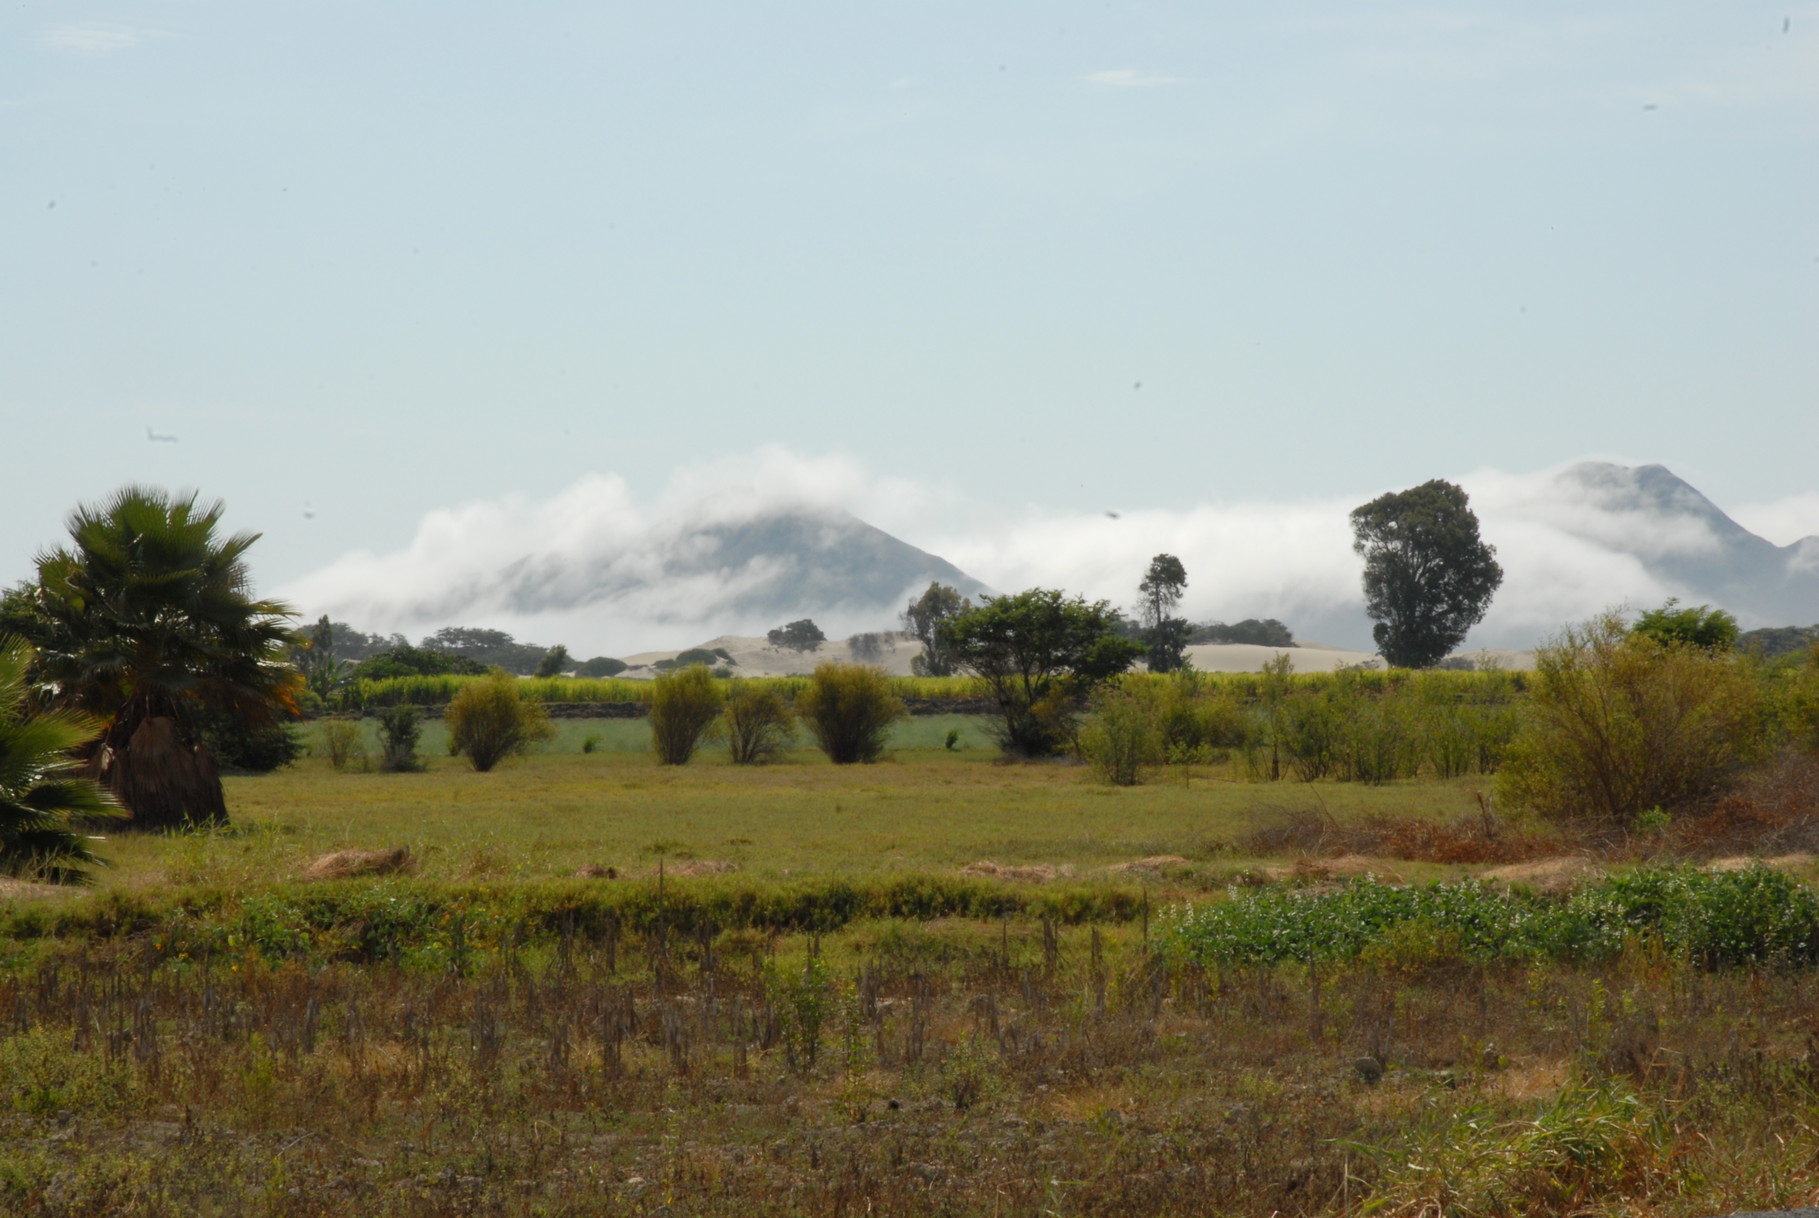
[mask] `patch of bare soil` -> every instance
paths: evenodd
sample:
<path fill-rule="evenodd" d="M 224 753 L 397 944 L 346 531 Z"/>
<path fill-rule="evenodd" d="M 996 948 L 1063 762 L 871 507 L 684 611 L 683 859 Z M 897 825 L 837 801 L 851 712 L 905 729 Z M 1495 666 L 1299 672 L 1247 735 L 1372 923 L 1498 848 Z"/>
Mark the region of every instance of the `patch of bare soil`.
<path fill-rule="evenodd" d="M 987 860 L 982 860 L 962 867 L 958 874 L 970 877 L 1041 883 L 1072 875 L 1072 868 L 1066 865 L 1058 866 L 1050 864 L 1009 865 Z"/>
<path fill-rule="evenodd" d="M 1714 872 L 1731 872 L 1742 871 L 1759 864 L 1775 870 L 1791 872 L 1803 870 L 1815 863 L 1815 854 L 1799 852 L 1768 858 L 1752 855 L 1730 856 L 1714 860 L 1706 865 L 1706 870 Z"/>
<path fill-rule="evenodd" d="M 82 891 L 69 885 L 47 884 L 0 876 L 0 899 L 33 899 L 51 896 L 69 895 Z"/>
<path fill-rule="evenodd" d="M 661 870 L 665 876 L 685 878 L 730 874 L 739 871 L 740 867 L 737 862 L 724 860 L 698 859 L 687 860 L 665 865 Z M 658 874 L 657 869 L 652 869 L 648 874 L 654 876 Z"/>
<path fill-rule="evenodd" d="M 619 878 L 619 873 L 615 867 L 602 865 L 597 863 L 587 863 L 573 873 L 574 878 L 615 879 Z"/>
<path fill-rule="evenodd" d="M 1323 812 L 1305 809 L 1278 816 L 1273 823 L 1253 833 L 1244 844 L 1249 851 L 1264 854 L 1298 851 L 1310 855 L 1361 855 L 1450 864 L 1515 863 L 1567 853 L 1568 845 L 1558 838 L 1515 829 L 1487 811 L 1448 824 L 1410 817 L 1375 816 L 1361 821 L 1343 824 Z"/>
<path fill-rule="evenodd" d="M 309 862 L 301 872 L 300 878 L 310 881 L 338 879 L 364 875 L 376 875 L 415 872 L 416 861 L 406 846 L 386 850 L 370 850 L 348 849 L 321 856 Z"/>
<path fill-rule="evenodd" d="M 1568 856 L 1507 865 L 1486 870 L 1478 876 L 1485 881 L 1525 886 L 1547 895 L 1565 892 L 1583 883 L 1601 878 L 1605 872 L 1590 859 L 1582 856 Z"/>
<path fill-rule="evenodd" d="M 1289 877 L 1300 880 L 1346 880 L 1368 876 L 1387 883 L 1398 884 L 1403 882 L 1403 877 L 1395 869 L 1389 860 L 1381 857 L 1358 854 L 1348 854 L 1330 858 L 1304 858 L 1296 861 L 1289 873 Z"/>
<path fill-rule="evenodd" d="M 1151 876 L 1161 876 L 1167 869 L 1188 865 L 1189 860 L 1182 856 L 1170 854 L 1163 854 L 1109 866 L 1106 871 L 1117 874 L 1142 873 Z"/>

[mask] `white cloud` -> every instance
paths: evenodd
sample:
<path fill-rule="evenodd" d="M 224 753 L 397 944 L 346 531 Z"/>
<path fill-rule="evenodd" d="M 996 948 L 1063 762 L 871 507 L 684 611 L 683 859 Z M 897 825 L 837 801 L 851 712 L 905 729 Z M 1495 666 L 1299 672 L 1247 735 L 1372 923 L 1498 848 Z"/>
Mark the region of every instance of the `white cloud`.
<path fill-rule="evenodd" d="M 1277 617 L 1307 638 L 1347 645 L 1365 644 L 1357 558 L 1351 548 L 1348 513 L 1371 492 L 1280 501 L 1212 502 L 1184 509 L 1132 510 L 1119 515 L 1033 508 L 1006 513 L 951 485 L 877 476 L 847 456 L 802 454 L 772 446 L 680 469 L 647 507 L 617 475 L 593 475 L 544 500 L 516 494 L 428 513 L 410 545 L 392 554 L 353 553 L 278 592 L 310 616 L 326 611 L 363 629 L 419 635 L 449 624 L 492 626 L 540 643 L 564 642 L 580 655 L 687 646 L 722 633 L 755 633 L 776 622 L 750 622 L 736 608 L 740 596 L 776 574 L 763 562 L 737 569 L 664 573 L 700 525 L 735 524 L 789 508 L 846 510 L 1003 591 L 1050 585 L 1128 606 L 1150 557 L 1162 551 L 1180 556 L 1191 576 L 1183 611 L 1196 620 Z M 1701 518 L 1638 513 L 1606 484 L 1551 470 L 1522 474 L 1483 470 L 1460 476 L 1507 576 L 1470 646 L 1525 646 L 1613 604 L 1655 605 L 1688 591 L 1649 572 L 1642 557 L 1699 555 L 1714 543 Z M 832 634 L 890 626 L 897 606 L 886 604 L 815 615 Z M 1765 529 L 1775 511 L 1794 521 L 1819 511 L 1819 495 L 1738 512 Z"/>
<path fill-rule="evenodd" d="M 1751 531 L 1778 545 L 1787 546 L 1809 537 L 1819 536 L 1819 491 L 1810 491 L 1774 501 L 1741 505 L 1729 512 L 1733 519 Z"/>
<path fill-rule="evenodd" d="M 1184 78 L 1151 74 L 1129 69 L 1116 69 L 1090 73 L 1083 79 L 1094 84 L 1117 88 L 1142 88 L 1166 86 L 1185 83 Z"/>
<path fill-rule="evenodd" d="M 87 21 L 50 26 L 39 35 L 41 44 L 56 50 L 83 55 L 103 55 L 125 50 L 151 39 L 163 36 L 162 32 L 123 24 L 97 21 Z"/>

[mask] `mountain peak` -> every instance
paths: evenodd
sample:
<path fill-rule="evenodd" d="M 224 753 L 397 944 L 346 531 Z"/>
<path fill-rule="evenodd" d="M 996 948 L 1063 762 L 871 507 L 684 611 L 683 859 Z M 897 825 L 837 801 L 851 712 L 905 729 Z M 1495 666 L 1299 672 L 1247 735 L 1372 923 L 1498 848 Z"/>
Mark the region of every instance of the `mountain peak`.
<path fill-rule="evenodd" d="M 1782 548 L 1739 525 L 1704 495 L 1662 464 L 1627 466 L 1589 460 L 1575 464 L 1557 474 L 1552 486 L 1571 516 L 1563 522 L 1569 530 L 1598 538 L 1636 556 L 1650 572 L 1685 590 L 1687 599 L 1699 599 L 1770 625 L 1807 620 L 1819 603 L 1819 567 L 1806 540 Z"/>

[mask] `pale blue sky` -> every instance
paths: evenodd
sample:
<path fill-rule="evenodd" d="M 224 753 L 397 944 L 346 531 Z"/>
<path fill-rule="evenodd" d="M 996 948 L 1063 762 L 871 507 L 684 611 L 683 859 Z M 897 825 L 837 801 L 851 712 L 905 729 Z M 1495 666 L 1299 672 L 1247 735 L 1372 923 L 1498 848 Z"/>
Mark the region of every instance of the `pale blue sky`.
<path fill-rule="evenodd" d="M 1665 462 L 1724 505 L 1812 496 L 1819 478 L 1819 4 L 1658 1 L 1509 4 L 756 4 L 23 3 L 0 13 L 0 405 L 9 459 L 0 486 L 0 581 L 20 579 L 73 504 L 136 478 L 226 497 L 232 525 L 266 532 L 254 556 L 262 580 L 287 581 L 354 548 L 397 549 L 429 510 L 505 494 L 550 497 L 589 473 L 615 474 L 654 497 L 676 467 L 780 444 L 809 455 L 842 452 L 877 476 L 953 486 L 1010 510 L 1183 509 L 1202 502 L 1359 496 L 1486 467 L 1521 472 L 1589 456 Z"/>

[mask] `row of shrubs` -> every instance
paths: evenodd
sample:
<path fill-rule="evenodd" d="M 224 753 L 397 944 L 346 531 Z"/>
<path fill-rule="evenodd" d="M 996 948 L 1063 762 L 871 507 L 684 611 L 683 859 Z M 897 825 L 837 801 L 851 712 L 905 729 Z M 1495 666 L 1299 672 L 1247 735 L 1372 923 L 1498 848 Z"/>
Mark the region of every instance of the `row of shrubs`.
<path fill-rule="evenodd" d="M 586 942 L 623 934 L 684 937 L 735 930 L 787 933 L 828 933 L 862 920 L 1026 917 L 1066 924 L 1135 921 L 1148 906 L 1137 885 L 1013 886 L 985 879 L 925 874 L 866 878 L 835 877 L 780 883 L 714 876 L 678 883 L 575 880 L 488 886 L 405 879 L 276 887 L 245 894 L 211 890 L 170 893 L 105 893 L 86 903 L 16 905 L 0 909 L 0 941 L 21 944 L 63 939 L 130 940 L 162 959 L 256 955 L 269 960 L 396 962 L 437 967 L 455 966 L 502 947 L 544 945 L 570 936 Z"/>
<path fill-rule="evenodd" d="M 825 662 L 809 678 L 793 685 L 761 680 L 721 681 L 702 665 L 663 673 L 648 684 L 648 716 L 653 750 L 662 765 L 688 764 L 702 743 L 724 737 L 735 764 L 758 764 L 774 760 L 793 744 L 798 723 L 806 726 L 818 745 L 835 764 L 874 763 L 884 754 L 890 726 L 908 713 L 887 676 L 873 667 Z M 553 735 L 545 705 L 524 691 L 524 682 L 498 671 L 460 686 L 444 712 L 451 754 L 465 756 L 476 770 L 483 771 Z M 420 736 L 419 709 L 410 703 L 385 707 L 378 712 L 381 745 L 380 770 L 396 772 L 422 768 L 416 750 Z M 332 766 L 339 771 L 354 759 L 360 746 L 358 724 L 346 719 L 325 719 L 318 735 Z"/>
<path fill-rule="evenodd" d="M 346 710 L 376 709 L 397 705 L 413 705 L 425 708 L 447 706 L 464 687 L 486 680 L 486 676 L 443 674 L 406 676 L 354 682 L 345 693 Z M 605 704 L 649 702 L 656 681 L 621 678 L 557 678 L 518 678 L 518 687 L 526 698 L 540 703 Z M 886 676 L 891 692 L 901 699 L 940 702 L 970 702 L 986 697 L 986 687 L 978 679 L 967 677 L 916 677 Z M 790 698 L 810 684 L 810 676 L 762 677 L 715 676 L 704 664 L 703 668 L 724 691 L 738 684 L 763 684 Z M 683 671 L 692 666 L 685 665 L 663 670 L 667 673 Z"/>
<path fill-rule="evenodd" d="M 1363 878 L 1333 892 L 1270 888 L 1234 893 L 1226 902 L 1179 909 L 1165 918 L 1162 939 L 1165 950 L 1209 966 L 1243 966 L 1380 957 L 1387 963 L 1501 962 L 1531 960 L 1590 961 L 1614 956 L 1633 943 L 1649 943 L 1703 968 L 1750 966 L 1795 967 L 1819 962 L 1819 896 L 1780 873 L 1759 865 L 1743 871 L 1710 873 L 1686 868 L 1643 869 L 1581 888 L 1562 901 L 1474 882 L 1405 887 Z"/>
<path fill-rule="evenodd" d="M 1139 782 L 1148 766 L 1235 759 L 1246 776 L 1256 779 L 1336 780 L 1382 783 L 1427 772 L 1443 778 L 1496 771 L 1518 728 L 1522 683 L 1516 675 L 1503 673 L 1345 671 L 1315 676 L 1294 676 L 1286 658 L 1241 681 L 1187 673 L 1165 678 L 1127 679 L 1100 690 L 1081 736 L 1081 751 L 1107 781 L 1124 786 Z"/>
<path fill-rule="evenodd" d="M 1230 756 L 1250 778 L 1384 782 L 1427 774 L 1442 778 L 1495 773 L 1500 806 L 1530 810 L 1551 820 L 1629 830 L 1709 807 L 1746 773 L 1785 752 L 1819 753 L 1819 650 L 1772 659 L 1694 640 L 1663 639 L 1610 614 L 1570 628 L 1538 652 L 1533 673 L 1344 672 L 1315 679 L 1292 676 L 1285 658 L 1244 683 L 1198 677 L 1124 679 L 1101 689 L 1079 738 L 1082 753 L 1110 783 L 1133 784 L 1160 765 Z"/>

